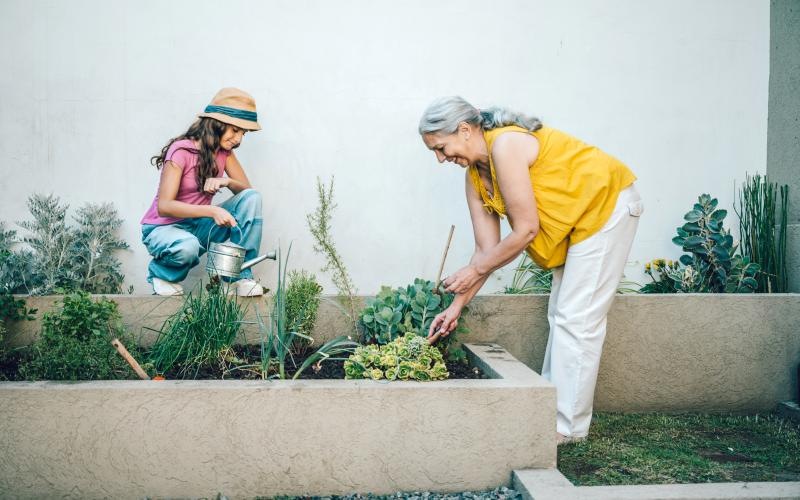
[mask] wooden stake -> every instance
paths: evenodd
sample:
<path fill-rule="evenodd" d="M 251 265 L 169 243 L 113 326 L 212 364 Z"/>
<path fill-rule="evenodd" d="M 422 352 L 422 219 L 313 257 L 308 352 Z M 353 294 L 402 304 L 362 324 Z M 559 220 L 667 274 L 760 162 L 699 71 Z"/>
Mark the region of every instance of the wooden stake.
<path fill-rule="evenodd" d="M 135 359 L 118 339 L 114 338 L 111 343 L 116 348 L 119 353 L 127 362 L 141 379 L 146 380 L 150 380 L 150 378 Z"/>
<path fill-rule="evenodd" d="M 443 270 L 445 262 L 451 242 L 454 231 L 455 226 L 452 224 L 450 229 L 449 234 L 442 258 L 440 266 L 435 285 L 434 291 L 438 291 L 439 286 L 441 283 L 441 277 Z"/>

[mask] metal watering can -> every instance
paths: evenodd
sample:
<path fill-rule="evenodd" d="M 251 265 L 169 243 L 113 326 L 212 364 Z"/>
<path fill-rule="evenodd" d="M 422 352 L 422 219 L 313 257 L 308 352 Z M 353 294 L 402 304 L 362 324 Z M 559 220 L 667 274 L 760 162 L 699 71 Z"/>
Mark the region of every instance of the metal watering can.
<path fill-rule="evenodd" d="M 227 277 L 238 278 L 242 271 L 249 268 L 258 263 L 268 259 L 276 260 L 277 256 L 275 251 L 269 252 L 245 262 L 245 257 L 246 249 L 239 245 L 231 242 L 219 243 L 209 243 L 208 250 L 206 268 L 207 272 L 213 275 L 218 275 Z"/>

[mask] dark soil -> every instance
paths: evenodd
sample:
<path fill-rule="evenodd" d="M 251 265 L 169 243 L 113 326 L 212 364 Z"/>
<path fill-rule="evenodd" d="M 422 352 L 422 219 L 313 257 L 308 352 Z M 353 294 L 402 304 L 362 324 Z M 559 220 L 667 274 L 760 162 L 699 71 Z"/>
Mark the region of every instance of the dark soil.
<path fill-rule="evenodd" d="M 201 368 L 197 374 L 191 373 L 186 375 L 179 373 L 179 369 L 174 369 L 163 375 L 168 379 L 190 378 L 195 379 L 234 379 L 257 380 L 263 378 L 260 366 L 261 354 L 260 345 L 235 345 L 233 349 L 233 355 L 217 366 L 209 366 Z M 344 379 L 344 359 L 332 358 L 308 367 L 300 375 L 299 379 Z M 478 367 L 474 367 L 462 362 L 453 362 L 447 361 L 446 365 L 450 374 L 450 379 L 475 379 L 488 378 Z M 292 378 L 311 352 L 302 354 L 287 356 L 285 367 L 286 378 Z M 274 376 L 275 369 L 270 371 L 270 376 Z"/>
<path fill-rule="evenodd" d="M 19 373 L 19 365 L 23 356 L 24 352 L 22 349 L 16 349 L 6 352 L 4 356 L 0 356 L 0 381 L 12 381 L 21 380 Z"/>
<path fill-rule="evenodd" d="M 213 366 L 204 366 L 197 372 L 181 373 L 180 368 L 175 368 L 164 374 L 166 379 L 233 379 L 256 380 L 262 379 L 260 364 L 261 354 L 259 345 L 235 345 L 230 356 Z M 343 359 L 329 359 L 317 365 L 312 365 L 305 369 L 299 378 L 304 379 L 344 379 Z M 8 351 L 5 356 L 0 356 L 0 381 L 10 381 L 23 380 L 19 373 L 19 364 L 26 354 L 26 348 Z M 481 379 L 489 378 L 477 367 L 473 367 L 463 362 L 457 362 L 447 361 L 446 365 L 450 374 L 450 379 Z M 285 368 L 286 378 L 292 378 L 297 370 L 304 362 L 308 354 L 287 356 Z M 274 377 L 276 368 L 270 371 L 270 376 Z M 138 361 L 144 362 L 143 358 Z"/>

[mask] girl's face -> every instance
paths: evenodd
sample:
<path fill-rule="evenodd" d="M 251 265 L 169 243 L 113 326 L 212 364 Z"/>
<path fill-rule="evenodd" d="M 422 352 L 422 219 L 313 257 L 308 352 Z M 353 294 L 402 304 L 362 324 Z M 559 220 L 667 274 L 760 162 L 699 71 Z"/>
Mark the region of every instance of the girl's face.
<path fill-rule="evenodd" d="M 471 146 L 469 139 L 472 135 L 472 130 L 466 123 L 462 123 L 457 131 L 451 134 L 429 133 L 422 136 L 423 141 L 427 147 L 435 153 L 437 160 L 441 163 L 446 161 L 454 163 L 464 168 L 474 165 L 478 161 L 478 156 Z"/>
<path fill-rule="evenodd" d="M 240 128 L 232 125 L 228 125 L 220 140 L 220 147 L 226 150 L 230 151 L 238 147 L 241 143 L 246 130 Z"/>

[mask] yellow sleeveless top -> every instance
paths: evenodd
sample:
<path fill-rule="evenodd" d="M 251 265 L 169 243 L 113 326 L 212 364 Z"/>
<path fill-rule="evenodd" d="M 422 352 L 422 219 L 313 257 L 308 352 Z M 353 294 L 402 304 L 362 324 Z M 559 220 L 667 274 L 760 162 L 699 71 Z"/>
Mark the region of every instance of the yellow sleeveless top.
<path fill-rule="evenodd" d="M 526 250 L 533 260 L 541 267 L 547 269 L 565 264 L 568 247 L 586 239 L 601 229 L 610 218 L 620 192 L 636 180 L 635 175 L 620 161 L 598 149 L 560 131 L 547 127 L 531 132 L 519 126 L 507 126 L 483 132 L 488 147 L 493 196 L 489 196 L 476 167 L 469 167 L 469 175 L 487 210 L 502 217 L 506 215 L 506 208 L 498 186 L 492 156 L 493 143 L 498 136 L 509 131 L 529 133 L 539 141 L 539 154 L 534 163 L 529 166 L 530 177 L 538 212 L 540 225 L 539 232 Z"/>

